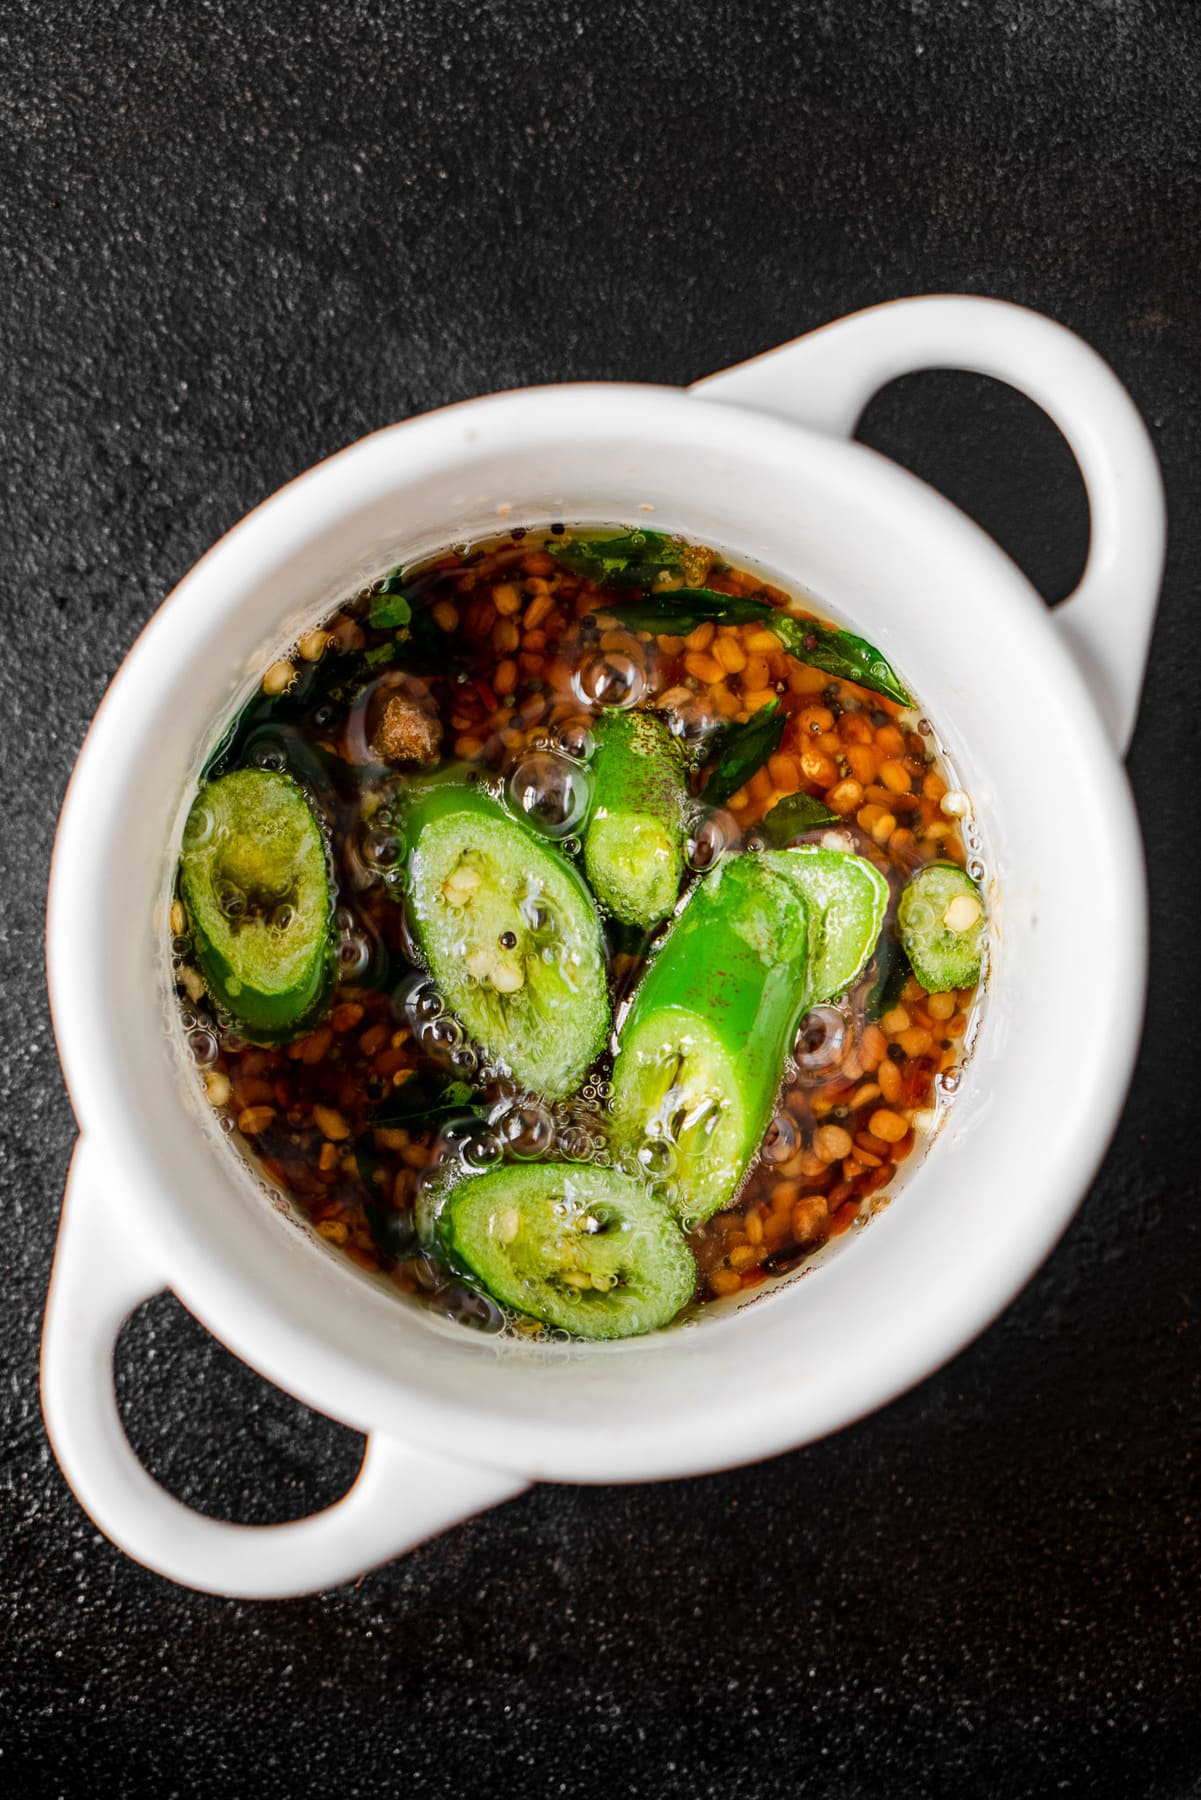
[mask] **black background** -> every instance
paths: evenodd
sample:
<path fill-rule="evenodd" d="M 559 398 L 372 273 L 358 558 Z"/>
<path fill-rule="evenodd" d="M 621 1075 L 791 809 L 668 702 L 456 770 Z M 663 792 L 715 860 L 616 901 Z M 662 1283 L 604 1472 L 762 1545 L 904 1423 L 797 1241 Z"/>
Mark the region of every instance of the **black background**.
<path fill-rule="evenodd" d="M 13 1794 L 548 1796 L 1187 1795 L 1201 1792 L 1201 1664 L 1196 987 L 1198 477 L 1201 16 L 1168 0 L 748 0 L 444 0 L 155 4 L 12 0 L 0 10 L 0 393 L 4 877 L 0 881 L 3 1354 L 0 1784 Z M 1006 1317 L 940 1375 L 872 1421 L 764 1466 L 657 1488 L 538 1490 L 342 1591 L 284 1604 L 244 1605 L 184 1592 L 134 1566 L 97 1535 L 63 1485 L 43 1438 L 35 1393 L 38 1328 L 72 1126 L 45 1010 L 41 913 L 54 817 L 87 721 L 140 625 L 207 545 L 283 480 L 379 424 L 481 391 L 583 376 L 683 383 L 855 307 L 912 290 L 990 292 L 1050 311 L 1110 359 L 1150 420 L 1169 483 L 1172 551 L 1131 772 L 1147 837 L 1153 900 L 1152 996 L 1139 1071 L 1113 1150 L 1066 1240 Z M 167 1486 L 207 1511 L 257 1521 L 295 1516 L 336 1496 L 356 1467 L 358 1440 L 264 1387 L 166 1298 L 127 1327 L 118 1367 L 130 1433 Z M 937 373 L 896 383 L 873 404 L 862 435 L 935 481 L 997 534 L 1051 600 L 1070 591 L 1087 543 L 1084 499 L 1062 439 L 1028 403 L 989 382 Z M 1050 768 L 1034 804 L 1073 807 Z"/>

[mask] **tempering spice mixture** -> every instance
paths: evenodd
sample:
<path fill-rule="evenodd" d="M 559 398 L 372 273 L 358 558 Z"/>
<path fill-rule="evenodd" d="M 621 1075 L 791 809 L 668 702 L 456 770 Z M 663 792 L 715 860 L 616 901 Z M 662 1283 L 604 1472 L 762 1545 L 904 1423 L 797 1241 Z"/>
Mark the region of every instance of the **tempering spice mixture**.
<path fill-rule="evenodd" d="M 688 1233 L 704 1298 L 733 1295 L 795 1265 L 864 1216 L 914 1151 L 940 1097 L 956 1088 L 976 988 L 926 993 L 890 931 L 898 895 L 914 871 L 934 861 L 966 865 L 967 796 L 949 789 L 926 724 L 898 702 L 798 659 L 763 622 L 703 622 L 683 637 L 630 628 L 613 609 L 619 596 L 561 555 L 572 536 L 554 525 L 459 549 L 359 592 L 272 666 L 205 773 L 241 766 L 286 769 L 307 787 L 325 821 L 338 899 L 336 988 L 323 1021 L 292 1043 L 251 1045 L 216 1010 L 195 964 L 184 905 L 173 904 L 175 973 L 184 1027 L 211 1104 L 323 1236 L 357 1264 L 468 1324 L 500 1330 L 506 1315 L 419 1241 L 413 1217 L 420 1184 L 449 1151 L 480 1171 L 510 1152 L 604 1162 L 608 1063 L 602 1060 L 576 1098 L 549 1106 L 503 1079 L 466 1037 L 423 970 L 403 904 L 406 854 L 394 799 L 413 775 L 450 762 L 475 766 L 493 787 L 522 788 L 525 808 L 575 854 L 573 770 L 586 770 L 590 730 L 600 707 L 653 709 L 692 754 L 697 801 L 687 853 L 691 880 L 728 850 L 806 842 L 855 852 L 883 871 L 892 890 L 883 939 L 853 991 L 803 1019 L 773 1120 L 737 1201 Z M 716 808 L 703 804 L 705 750 L 774 703 L 784 727 L 770 756 Z M 685 589 L 753 599 L 803 615 L 795 597 L 688 544 L 675 571 L 654 576 L 655 595 Z M 616 1013 L 634 988 L 654 937 L 608 919 L 605 929 Z M 503 955 L 490 976 L 503 992 Z"/>

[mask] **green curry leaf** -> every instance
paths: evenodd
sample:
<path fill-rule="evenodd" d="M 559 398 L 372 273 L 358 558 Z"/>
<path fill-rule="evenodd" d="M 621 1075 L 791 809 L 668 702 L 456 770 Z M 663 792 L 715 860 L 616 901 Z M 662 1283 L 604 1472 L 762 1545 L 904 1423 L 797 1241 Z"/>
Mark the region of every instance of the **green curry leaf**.
<path fill-rule="evenodd" d="M 775 610 L 744 596 L 733 596 L 703 588 L 682 588 L 649 595 L 634 601 L 624 601 L 596 608 L 607 617 L 611 617 L 630 630 L 647 632 L 656 635 L 685 636 L 702 624 L 710 621 L 731 624 L 748 623 L 761 620 L 771 623 L 770 615 Z"/>
<path fill-rule="evenodd" d="M 876 970 L 875 979 L 865 1001 L 865 1015 L 868 1020 L 874 1022 L 891 1010 L 899 1003 L 902 991 L 911 972 L 911 966 L 906 952 L 890 931 L 885 931 L 879 940 L 876 949 Z"/>
<path fill-rule="evenodd" d="M 786 848 L 798 837 L 809 831 L 825 826 L 842 824 L 840 817 L 813 795 L 798 792 L 781 798 L 770 810 L 755 828 L 771 848 Z"/>
<path fill-rule="evenodd" d="M 704 791 L 704 799 L 709 804 L 722 805 L 743 786 L 779 747 L 787 722 L 787 716 L 777 698 L 762 705 L 747 722 L 729 725 L 722 734 L 718 760 Z"/>
<path fill-rule="evenodd" d="M 403 594 L 389 594 L 379 599 L 370 612 L 368 622 L 373 629 L 394 630 L 409 624 L 412 612 L 412 608 L 409 599 Z"/>
<path fill-rule="evenodd" d="M 784 646 L 797 660 L 885 696 L 904 706 L 913 706 L 913 700 L 887 661 L 877 649 L 865 639 L 847 630 L 825 626 L 813 620 L 799 618 L 773 610 L 773 616 L 763 622 L 780 638 Z"/>
<path fill-rule="evenodd" d="M 572 537 L 550 542 L 546 548 L 566 568 L 603 586 L 623 588 L 648 588 L 662 571 L 675 571 L 682 567 L 683 545 L 664 534 L 648 530 L 635 530 L 613 537 Z"/>

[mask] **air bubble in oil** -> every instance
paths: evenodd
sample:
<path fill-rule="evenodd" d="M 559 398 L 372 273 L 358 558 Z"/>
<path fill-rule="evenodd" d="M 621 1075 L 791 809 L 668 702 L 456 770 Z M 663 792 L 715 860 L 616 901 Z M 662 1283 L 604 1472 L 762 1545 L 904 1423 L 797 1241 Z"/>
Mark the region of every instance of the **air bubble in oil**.
<path fill-rule="evenodd" d="M 401 955 L 409 964 L 418 965 L 421 960 L 420 952 L 412 922 L 407 909 L 402 909 L 400 913 L 398 923 L 398 947 Z M 399 875 L 400 871 L 394 871 L 393 880 Z"/>
<path fill-rule="evenodd" d="M 641 1171 L 645 1177 L 653 1181 L 670 1177 L 675 1171 L 677 1159 L 674 1145 L 667 1138 L 646 1139 L 638 1148 L 637 1159 Z"/>
<path fill-rule="evenodd" d="M 498 1135 L 489 1129 L 475 1126 L 463 1134 L 458 1143 L 458 1155 L 464 1170 L 470 1173 L 484 1173 L 496 1166 L 503 1159 L 504 1147 Z"/>
<path fill-rule="evenodd" d="M 550 837 L 562 838 L 580 824 L 587 812 L 590 795 L 590 783 L 586 771 L 578 764 L 563 756 L 543 752 L 532 754 L 522 759 L 511 775 L 508 788 L 510 802 L 515 810 L 523 814 L 540 830 Z"/>
<path fill-rule="evenodd" d="M 847 1028 L 846 1017 L 831 1005 L 813 1008 L 801 1021 L 795 1042 L 794 1057 L 802 1078 L 821 1075 L 840 1060 L 845 1044 Z"/>
<path fill-rule="evenodd" d="M 554 1131 L 553 1120 L 545 1107 L 535 1101 L 523 1101 L 515 1104 L 497 1120 L 497 1128 L 505 1146 L 516 1157 L 523 1160 L 533 1160 L 547 1153 L 553 1143 Z"/>
<path fill-rule="evenodd" d="M 366 972 L 370 965 L 372 956 L 372 945 L 364 933 L 353 931 L 340 939 L 337 952 L 339 975 L 342 980 L 352 981 Z"/>
<path fill-rule="evenodd" d="M 443 1011 L 443 1002 L 433 983 L 426 976 L 414 975 L 402 983 L 395 996 L 397 1008 L 407 1015 L 414 1027 L 419 1027 L 431 1020 L 437 1019 Z"/>
<path fill-rule="evenodd" d="M 583 661 L 572 677 L 572 685 L 578 699 L 585 704 L 598 707 L 625 709 L 635 706 L 645 696 L 646 678 L 640 663 L 631 654 L 615 649 L 595 652 Z"/>
<path fill-rule="evenodd" d="M 944 1094 L 950 1096 L 958 1092 L 961 1085 L 961 1076 L 958 1071 L 952 1070 L 941 1073 L 936 1077 L 935 1086 Z"/>
<path fill-rule="evenodd" d="M 387 829 L 373 829 L 365 833 L 362 842 L 362 854 L 364 862 L 368 867 L 382 871 L 392 870 L 400 860 L 403 852 L 403 844 L 397 836 Z"/>
<path fill-rule="evenodd" d="M 586 761 L 593 754 L 594 744 L 587 719 L 581 716 L 575 716 L 561 723 L 557 729 L 557 747 L 566 755 L 578 761 Z"/>
<path fill-rule="evenodd" d="M 255 766 L 270 772 L 282 772 L 286 767 L 287 760 L 283 748 L 269 740 L 257 746 L 252 752 L 251 759 Z"/>
<path fill-rule="evenodd" d="M 581 1127 L 572 1125 L 567 1127 L 561 1134 L 559 1140 L 560 1149 L 566 1158 L 573 1161 L 588 1161 L 593 1151 L 593 1141 L 591 1135 Z"/>
<path fill-rule="evenodd" d="M 669 709 L 667 713 L 667 721 L 670 732 L 690 750 L 699 750 L 717 730 L 722 721 L 720 715 L 698 696 Z"/>
<path fill-rule="evenodd" d="M 762 1160 L 770 1165 L 786 1162 L 795 1153 L 798 1142 L 797 1128 L 791 1116 L 782 1110 L 772 1120 L 765 1135 L 760 1152 Z"/>
<path fill-rule="evenodd" d="M 216 1062 L 218 1051 L 217 1040 L 211 1032 L 202 1028 L 190 1030 L 187 1038 L 188 1048 L 197 1067 L 208 1068 Z"/>
<path fill-rule="evenodd" d="M 421 1050 L 438 1060 L 449 1062 L 463 1043 L 463 1031 L 455 1020 L 444 1014 L 424 1022 L 418 1027 L 417 1035 Z"/>
<path fill-rule="evenodd" d="M 466 1328 L 490 1334 L 502 1333 L 506 1324 L 505 1315 L 497 1304 L 489 1297 L 462 1283 L 451 1283 L 437 1290 L 434 1302 L 436 1309 L 441 1310 L 447 1319 Z"/>
<path fill-rule="evenodd" d="M 243 891 L 231 882 L 224 882 L 216 889 L 216 896 L 219 908 L 229 918 L 239 918 L 246 910 L 246 897 Z"/>
<path fill-rule="evenodd" d="M 697 826 L 696 830 L 689 837 L 686 848 L 686 857 L 689 867 L 697 872 L 704 872 L 713 866 L 734 839 L 737 829 L 730 815 L 719 811 L 711 815 Z"/>

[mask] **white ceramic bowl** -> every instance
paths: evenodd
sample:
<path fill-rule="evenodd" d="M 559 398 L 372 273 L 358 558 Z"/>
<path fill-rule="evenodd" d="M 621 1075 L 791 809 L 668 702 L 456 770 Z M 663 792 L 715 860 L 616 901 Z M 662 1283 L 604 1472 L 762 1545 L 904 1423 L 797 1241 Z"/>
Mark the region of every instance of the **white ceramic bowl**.
<path fill-rule="evenodd" d="M 79 759 L 60 823 L 49 905 L 49 972 L 58 1043 L 82 1133 L 69 1178 L 44 1333 L 42 1383 L 48 1433 L 70 1484 L 99 1527 L 140 1561 L 191 1586 L 252 1597 L 307 1591 L 341 1581 L 535 1480 L 631 1481 L 704 1472 L 794 1447 L 859 1417 L 935 1369 L 994 1317 L 1048 1252 L 1080 1200 L 1115 1126 L 1136 1051 L 1145 981 L 1145 884 L 1136 820 L 1120 759 L 1134 716 L 1162 567 L 1164 515 L 1157 465 L 1139 416 L 1108 368 L 1074 336 L 1036 315 L 988 300 L 927 296 L 862 312 L 687 391 L 612 384 L 552 387 L 482 398 L 378 432 L 296 480 L 243 521 L 197 565 L 152 619 L 110 688 Z M 223 1144 L 168 1048 L 161 919 L 188 793 L 214 726 L 287 636 L 386 565 L 511 524 L 647 520 L 773 567 L 876 642 L 915 690 L 974 799 L 992 890 L 992 970 L 982 1031 L 946 1127 L 897 1200 L 805 1275 L 707 1313 L 698 1325 L 616 1345 L 536 1347 L 456 1331 L 381 1289 L 274 1206 Z M 132 1455 L 114 1401 L 111 1346 L 130 1309 L 167 1286 L 231 1349 L 298 1398 L 370 1435 L 362 1473 L 343 1501 L 307 1521 L 254 1529 L 202 1518 L 163 1493 Z M 930 366 L 976 369 L 1021 387 L 1054 417 L 1076 453 L 1089 491 L 1094 531 L 1078 593 L 1052 614 L 999 548 L 937 493 L 848 437 L 869 395 L 895 374 Z"/>

